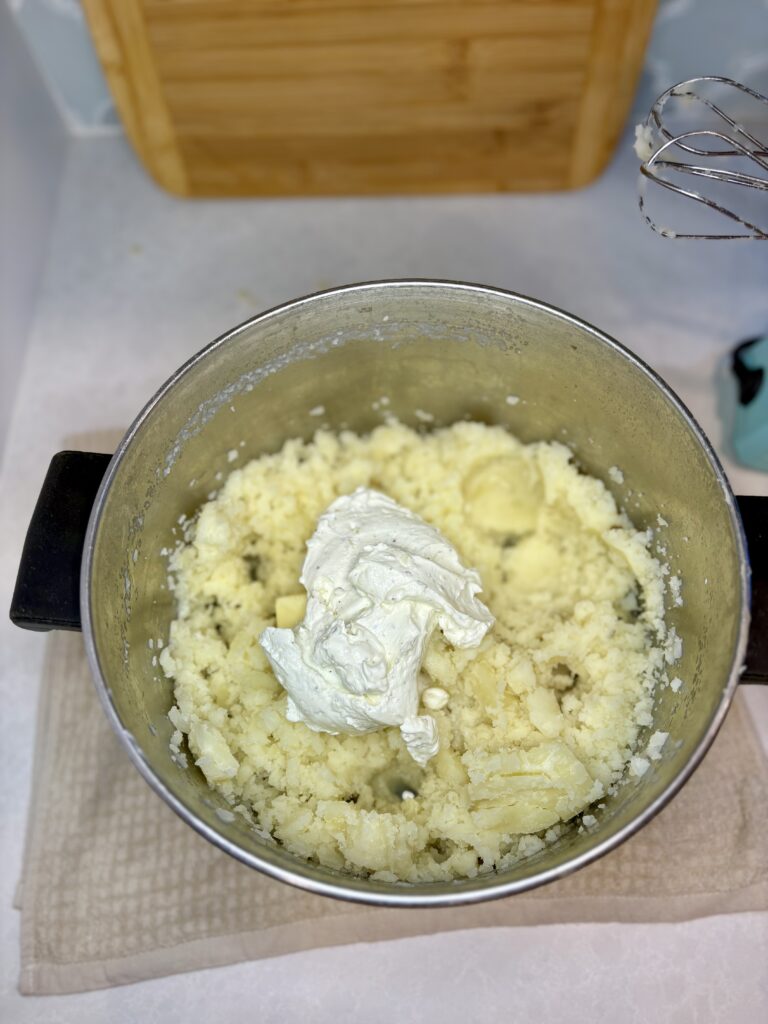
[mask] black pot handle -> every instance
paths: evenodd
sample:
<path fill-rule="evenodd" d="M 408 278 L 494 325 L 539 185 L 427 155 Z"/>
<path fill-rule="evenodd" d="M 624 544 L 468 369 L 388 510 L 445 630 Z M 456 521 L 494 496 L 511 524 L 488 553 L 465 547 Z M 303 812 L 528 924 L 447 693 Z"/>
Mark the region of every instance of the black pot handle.
<path fill-rule="evenodd" d="M 79 599 L 79 577 L 86 531 L 92 505 L 111 456 L 103 454 L 65 451 L 53 457 L 34 511 L 24 546 L 10 613 L 12 621 L 20 627 L 41 631 L 56 629 L 80 630 L 81 626 Z M 749 496 L 737 499 L 747 538 L 752 572 L 752 624 L 742 681 L 768 683 L 768 498 Z"/>
<path fill-rule="evenodd" d="M 79 590 L 80 570 L 88 521 L 97 492 L 112 456 L 104 454 L 73 451 L 56 453 L 50 464 L 27 533 L 10 610 L 11 620 L 20 627 L 38 631 L 47 631 L 52 629 L 81 630 Z"/>
<path fill-rule="evenodd" d="M 768 684 L 768 497 L 750 496 L 739 496 L 737 500 L 747 540 L 752 574 L 751 624 L 744 670 L 741 678 L 742 682 Z"/>

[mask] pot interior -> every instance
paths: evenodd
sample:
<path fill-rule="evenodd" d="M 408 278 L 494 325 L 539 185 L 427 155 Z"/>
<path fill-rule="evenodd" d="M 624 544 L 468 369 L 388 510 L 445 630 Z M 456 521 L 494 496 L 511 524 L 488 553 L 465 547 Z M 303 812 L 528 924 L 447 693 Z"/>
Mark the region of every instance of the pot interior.
<path fill-rule="evenodd" d="M 638 362 L 598 332 L 562 313 L 506 293 L 469 286 L 422 282 L 396 282 L 353 287 L 302 300 L 254 320 L 221 339 L 186 366 L 149 405 L 130 432 L 102 499 L 87 572 L 92 664 L 104 680 L 108 711 L 140 769 L 190 823 L 231 853 L 274 874 L 321 891 L 381 902 L 456 902 L 526 888 L 564 872 L 616 844 L 659 804 L 699 757 L 725 710 L 735 682 L 744 630 L 743 545 L 731 511 L 732 497 L 687 413 Z M 667 612 L 683 641 L 683 657 L 673 671 L 685 681 L 681 692 L 658 691 L 653 726 L 640 735 L 641 748 L 655 729 L 670 733 L 663 755 L 642 778 L 630 780 L 595 813 L 599 824 L 586 832 L 572 827 L 553 845 L 506 871 L 460 882 L 399 885 L 356 878 L 303 862 L 231 814 L 194 765 L 185 770 L 173 762 L 169 748 L 172 692 L 147 641 L 167 637 L 175 607 L 161 550 L 175 545 L 180 515 L 191 516 L 232 468 L 297 436 L 310 438 L 320 423 L 367 432 L 383 420 L 372 404 L 385 394 L 391 411 L 405 424 L 425 429 L 415 410 L 431 414 L 437 427 L 465 418 L 506 426 L 524 441 L 556 439 L 571 446 L 579 466 L 605 483 L 639 529 L 652 528 L 672 572 L 682 576 L 684 604 Z M 607 470 L 620 467 L 625 481 L 619 485 Z"/>

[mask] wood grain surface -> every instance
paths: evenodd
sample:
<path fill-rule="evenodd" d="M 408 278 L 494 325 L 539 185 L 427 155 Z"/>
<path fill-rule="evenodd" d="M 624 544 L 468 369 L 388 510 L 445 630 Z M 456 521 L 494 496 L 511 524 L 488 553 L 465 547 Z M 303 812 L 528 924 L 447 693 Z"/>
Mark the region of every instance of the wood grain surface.
<path fill-rule="evenodd" d="M 558 189 L 582 186 L 594 178 L 610 158 L 631 102 L 655 8 L 655 0 L 253 0 L 83 0 L 95 44 L 128 135 L 140 159 L 159 184 L 179 195 L 199 196 L 429 193 Z"/>

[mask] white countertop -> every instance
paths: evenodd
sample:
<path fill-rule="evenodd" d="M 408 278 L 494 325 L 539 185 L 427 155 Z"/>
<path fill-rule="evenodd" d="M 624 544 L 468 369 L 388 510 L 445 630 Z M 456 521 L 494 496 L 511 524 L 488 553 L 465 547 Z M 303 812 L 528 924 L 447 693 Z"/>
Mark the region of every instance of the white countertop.
<path fill-rule="evenodd" d="M 711 433 L 737 492 L 768 494 L 768 477 L 733 466 L 721 437 L 713 379 L 718 361 L 735 342 L 768 329 L 768 246 L 757 243 L 689 243 L 660 240 L 643 225 L 635 206 L 635 163 L 625 138 L 620 155 L 596 186 L 566 195 L 391 199 L 184 202 L 163 194 L 145 177 L 122 139 L 73 143 L 0 478 L 0 606 L 8 607 L 24 532 L 50 457 L 68 434 L 124 428 L 156 388 L 183 360 L 221 332 L 260 310 L 303 293 L 358 280 L 415 276 L 471 280 L 512 289 L 564 307 L 613 334 L 662 371 Z M 668 926 L 576 925 L 466 932 L 304 953 L 82 995 L 23 999 L 17 994 L 18 914 L 10 905 L 20 870 L 30 776 L 37 691 L 45 641 L 2 623 L 0 747 L 5 765 L 0 810 L 0 1019 L 17 1022 L 229 1020 L 289 1021 L 494 1020 L 511 1013 L 517 1018 L 580 1021 L 744 1021 L 768 1019 L 768 914 L 742 914 Z M 768 692 L 752 690 L 748 699 L 765 743 L 768 738 Z"/>

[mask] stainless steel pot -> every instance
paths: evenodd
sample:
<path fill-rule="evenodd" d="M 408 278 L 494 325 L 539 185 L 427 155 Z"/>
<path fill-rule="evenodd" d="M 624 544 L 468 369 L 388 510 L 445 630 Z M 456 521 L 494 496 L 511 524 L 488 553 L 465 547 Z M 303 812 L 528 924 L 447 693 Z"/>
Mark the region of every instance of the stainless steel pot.
<path fill-rule="evenodd" d="M 192 828 L 243 862 L 282 880 L 316 892 L 383 905 L 448 906 L 517 893 L 562 876 L 608 852 L 640 828 L 677 792 L 703 757 L 728 710 L 747 652 L 750 591 L 747 545 L 734 498 L 715 455 L 691 415 L 666 385 L 631 353 L 582 320 L 531 299 L 481 286 L 430 281 L 393 281 L 352 286 L 294 300 L 225 334 L 184 365 L 145 406 L 109 463 L 90 512 L 93 491 L 105 468 L 99 457 L 71 456 L 55 461 L 27 540 L 12 615 L 19 624 L 40 628 L 79 626 L 78 596 L 71 579 L 83 551 L 81 526 L 89 516 L 80 583 L 79 606 L 91 670 L 107 716 L 141 775 Z M 404 422 L 415 424 L 414 409 L 428 410 L 443 425 L 464 417 L 505 425 L 523 440 L 556 439 L 571 445 L 583 470 L 602 479 L 640 527 L 655 527 L 660 513 L 670 525 L 663 532 L 674 570 L 684 581 L 684 606 L 668 611 L 683 641 L 683 658 L 676 670 L 686 684 L 678 694 L 667 688 L 657 695 L 653 728 L 671 734 L 663 758 L 604 802 L 597 828 L 580 834 L 573 827 L 551 847 L 506 871 L 454 883 L 392 884 L 368 880 L 308 864 L 232 816 L 195 766 L 183 771 L 170 758 L 172 688 L 154 665 L 148 638 L 165 637 L 175 612 L 161 549 L 173 545 L 180 515 L 191 515 L 231 468 L 228 453 L 238 451 L 237 465 L 265 452 L 274 452 L 289 437 L 309 437 L 319 424 L 309 410 L 325 407 L 323 420 L 367 432 L 380 421 L 371 404 L 383 394 L 392 400 L 389 409 Z M 757 535 L 768 517 L 760 498 L 746 502 L 765 583 L 766 537 Z M 755 679 L 768 675 L 768 651 L 756 636 L 750 666 Z M 607 472 L 615 464 L 623 469 L 625 484 L 619 486 Z"/>

